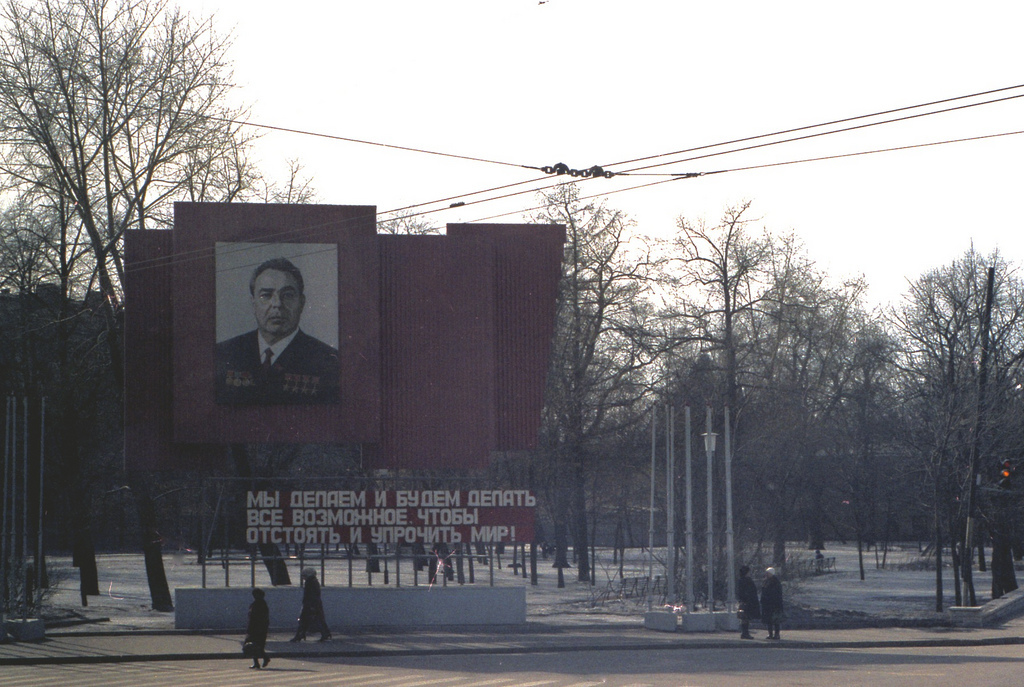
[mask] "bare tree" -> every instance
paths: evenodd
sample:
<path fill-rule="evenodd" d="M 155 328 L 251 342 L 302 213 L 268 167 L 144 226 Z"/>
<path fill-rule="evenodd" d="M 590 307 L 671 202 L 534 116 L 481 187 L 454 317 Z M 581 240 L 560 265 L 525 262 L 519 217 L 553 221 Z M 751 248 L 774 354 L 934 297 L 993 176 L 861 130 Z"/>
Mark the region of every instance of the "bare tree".
<path fill-rule="evenodd" d="M 109 333 L 107 341 L 115 374 L 122 375 L 119 329 L 123 268 L 120 243 L 125 231 L 169 224 L 171 201 L 184 195 L 190 183 L 195 186 L 196 159 L 215 160 L 217 151 L 238 154 L 247 142 L 236 121 L 241 113 L 225 104 L 231 82 L 226 53 L 229 41 L 215 32 L 209 20 L 198 22 L 156 0 L 5 0 L 0 10 L 4 25 L 0 38 L 0 131 L 4 140 L 3 171 L 26 186 L 43 187 L 52 195 L 68 200 L 89 239 Z"/>
<path fill-rule="evenodd" d="M 942 610 L 942 572 L 941 557 L 944 540 L 951 542 L 956 603 L 970 602 L 971 588 L 961 589 L 960 571 L 970 564 L 972 542 L 959 544 L 969 514 L 963 510 L 974 464 L 980 465 L 983 485 L 991 485 L 995 471 L 994 463 L 1006 457 L 1018 458 L 1024 445 L 1018 423 L 1021 404 L 1019 391 L 1024 340 L 1020 325 L 1024 312 L 1024 294 L 1020 280 L 996 252 L 985 258 L 972 249 L 950 264 L 927 272 L 912 283 L 906 299 L 890 316 L 900 343 L 901 401 L 907 431 L 902 435 L 917 456 L 922 474 L 926 474 L 932 486 L 931 505 L 934 525 L 936 568 L 936 610 Z M 990 393 L 979 403 L 987 271 L 994 267 L 994 299 L 991 312 L 989 371 Z M 986 491 L 992 498 L 982 500 L 981 507 L 989 512 L 990 519 L 1003 517 L 1007 503 L 1003 497 Z M 1001 583 L 1010 589 L 1017 583 L 1006 576 Z M 981 460 L 971 460 L 976 449 Z M 979 415 L 989 418 L 979 423 Z"/>
<path fill-rule="evenodd" d="M 838 457 L 846 452 L 836 450 L 834 424 L 844 410 L 843 396 L 850 383 L 851 342 L 864 317 L 860 301 L 865 286 L 858 280 L 835 284 L 815 266 L 794 236 L 777 237 L 750 230 L 749 203 L 727 209 L 715 227 L 680 218 L 675 243 L 677 265 L 673 273 L 677 287 L 675 317 L 691 323 L 699 350 L 686 369 L 673 375 L 679 401 L 723 402 L 732 411 L 734 468 L 740 538 L 759 543 L 766 537 L 773 543 L 772 561 L 784 564 L 786 540 L 799 527 L 809 541 L 821 541 L 825 518 L 830 516 L 828 452 Z"/>
<path fill-rule="evenodd" d="M 441 231 L 423 215 L 411 212 L 396 212 L 389 218 L 377 220 L 377 233 L 393 235 L 414 235 L 437 234 Z"/>
<path fill-rule="evenodd" d="M 118 395 L 124 384 L 121 340 L 123 263 L 121 250 L 123 234 L 131 229 L 165 226 L 171 221 L 171 201 L 189 196 L 230 200 L 251 182 L 244 155 L 248 140 L 238 121 L 242 111 L 226 104 L 232 78 L 226 56 L 229 40 L 215 31 L 210 20 L 195 21 L 178 10 L 169 10 L 163 0 L 3 0 L 0 11 L 0 136 L 3 142 L 0 170 L 23 188 L 43 192 L 69 210 L 68 226 L 80 226 L 90 249 L 99 309 L 105 319 L 105 344 Z M 169 611 L 171 601 L 162 570 L 159 536 L 145 475 L 134 473 L 130 476 L 143 529 L 142 538 L 154 608 Z"/>
<path fill-rule="evenodd" d="M 727 208 L 718 224 L 710 227 L 703 221 L 692 222 L 681 216 L 677 221 L 678 230 L 674 242 L 681 266 L 673 272 L 677 285 L 683 294 L 678 302 L 693 305 L 678 309 L 677 315 L 692 322 L 690 328 L 696 332 L 705 350 L 715 352 L 721 364 L 725 383 L 724 402 L 737 414 L 741 413 L 743 404 L 740 374 L 741 359 L 751 340 L 750 334 L 755 323 L 759 305 L 771 285 L 771 241 L 766 235 L 753 236 L 748 227 L 754 220 L 747 215 L 752 203 L 748 201 L 734 207 Z"/>
<path fill-rule="evenodd" d="M 650 392 L 645 373 L 658 357 L 660 343 L 652 327 L 654 312 L 646 297 L 660 267 L 652 251 L 641 238 L 631 234 L 632 223 L 619 212 L 598 204 L 584 204 L 575 185 L 566 183 L 543 196 L 545 206 L 533 219 L 539 222 L 566 225 L 567 236 L 557 309 L 557 325 L 548 380 L 542 437 L 555 526 L 556 567 L 567 567 L 567 534 L 572 533 L 580 581 L 590 579 L 587 490 L 602 441 L 624 425 L 636 421 L 635 405 Z"/>
<path fill-rule="evenodd" d="M 69 525 L 75 563 L 80 571 L 83 605 L 89 596 L 99 593 L 89 514 L 89 495 L 97 471 L 85 469 L 86 464 L 98 465 L 102 459 L 99 438 L 111 417 L 120 418 L 117 402 L 101 403 L 101 396 L 118 397 L 117 389 L 111 389 L 110 367 L 105 347 L 100 345 L 94 313 L 96 302 L 89 288 L 94 275 L 89 247 L 79 224 L 65 203 L 37 189 L 18 198 L 0 217 L 0 280 L 16 289 L 21 318 L 17 326 L 3 328 L 4 350 L 20 350 L 18 364 L 10 366 L 0 363 L 0 368 L 16 371 L 17 377 L 2 380 L 9 392 L 47 396 L 50 434 L 56 436 L 51 445 L 57 449 L 48 461 L 53 473 L 47 483 L 57 495 L 51 511 Z"/>
<path fill-rule="evenodd" d="M 258 174 L 254 183 L 258 191 L 258 197 L 267 203 L 303 204 L 316 202 L 317 193 L 310 178 L 304 175 L 302 163 L 295 159 L 289 159 L 287 163 L 287 172 L 285 180 L 281 182 L 270 180 Z"/>

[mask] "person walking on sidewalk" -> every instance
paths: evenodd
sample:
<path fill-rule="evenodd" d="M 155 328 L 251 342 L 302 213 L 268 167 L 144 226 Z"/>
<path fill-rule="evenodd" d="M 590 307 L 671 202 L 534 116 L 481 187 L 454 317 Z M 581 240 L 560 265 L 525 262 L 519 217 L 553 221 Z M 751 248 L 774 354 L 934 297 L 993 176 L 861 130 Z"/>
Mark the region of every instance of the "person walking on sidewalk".
<path fill-rule="evenodd" d="M 308 631 L 319 630 L 321 634 L 320 642 L 328 641 L 332 636 L 326 621 L 322 601 L 321 588 L 313 568 L 308 567 L 302 570 L 301 576 L 303 583 L 303 593 L 302 604 L 296 634 L 290 641 L 297 642 L 304 640 Z"/>
<path fill-rule="evenodd" d="M 741 627 L 741 639 L 754 639 L 749 630 L 751 620 L 761 619 L 760 604 L 756 585 L 749 575 L 750 570 L 749 566 L 742 566 L 739 570 L 739 579 L 737 583 L 736 593 L 738 601 L 738 615 Z"/>
<path fill-rule="evenodd" d="M 252 658 L 253 662 L 251 669 L 261 669 L 260 659 L 262 659 L 262 667 L 266 667 L 270 661 L 265 649 L 269 631 L 270 619 L 269 608 L 265 600 L 265 592 L 261 589 L 255 588 L 251 591 L 254 599 L 249 608 L 246 636 L 243 642 L 243 648 L 247 656 Z"/>
<path fill-rule="evenodd" d="M 783 612 L 783 596 L 781 583 L 777 576 L 774 566 L 766 569 L 766 577 L 761 589 L 760 603 L 761 617 L 768 631 L 767 639 L 774 640 L 780 640 L 780 628 Z"/>

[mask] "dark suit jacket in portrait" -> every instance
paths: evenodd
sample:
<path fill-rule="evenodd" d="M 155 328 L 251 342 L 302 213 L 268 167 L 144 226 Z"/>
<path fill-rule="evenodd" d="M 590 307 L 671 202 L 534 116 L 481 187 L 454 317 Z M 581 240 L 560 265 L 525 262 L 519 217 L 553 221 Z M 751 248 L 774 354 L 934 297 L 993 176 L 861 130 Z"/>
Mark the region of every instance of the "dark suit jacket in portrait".
<path fill-rule="evenodd" d="M 257 330 L 217 343 L 215 355 L 216 373 L 216 399 L 217 403 L 274 405 L 285 404 L 326 404 L 339 402 L 340 367 L 337 350 L 300 330 L 288 346 L 267 370 L 263 369 L 258 348 Z"/>

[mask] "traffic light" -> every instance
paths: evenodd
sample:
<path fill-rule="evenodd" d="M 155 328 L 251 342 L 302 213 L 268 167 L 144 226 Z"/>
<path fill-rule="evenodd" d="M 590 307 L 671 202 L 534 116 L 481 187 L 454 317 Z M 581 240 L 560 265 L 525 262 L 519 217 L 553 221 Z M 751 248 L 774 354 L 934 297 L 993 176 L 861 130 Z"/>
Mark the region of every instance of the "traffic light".
<path fill-rule="evenodd" d="M 999 472 L 997 484 L 999 488 L 1006 489 L 1010 489 L 1012 485 L 1012 478 L 1015 471 L 1011 461 L 1007 459 L 1002 461 L 999 468 Z"/>

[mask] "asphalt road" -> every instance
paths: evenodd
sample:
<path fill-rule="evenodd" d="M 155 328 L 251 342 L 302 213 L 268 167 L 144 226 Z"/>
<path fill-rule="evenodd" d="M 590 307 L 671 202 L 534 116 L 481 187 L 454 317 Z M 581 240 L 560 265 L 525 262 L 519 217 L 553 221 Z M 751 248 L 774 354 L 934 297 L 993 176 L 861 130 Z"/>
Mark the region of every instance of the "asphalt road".
<path fill-rule="evenodd" d="M 142 687 L 196 685 L 238 686 L 245 685 L 304 686 L 331 685 L 369 687 L 648 687 L 670 687 L 858 686 L 883 687 L 1008 686 L 1024 684 L 1024 649 L 1021 645 L 894 648 L 787 648 L 783 645 L 752 644 L 749 648 L 612 650 L 502 655 L 463 655 L 356 658 L 314 657 L 272 659 L 266 670 L 249 670 L 247 660 L 203 660 L 153 661 L 110 664 L 3 666 L 1 683 L 7 687 L 58 685 L 65 687 L 132 685 Z"/>

